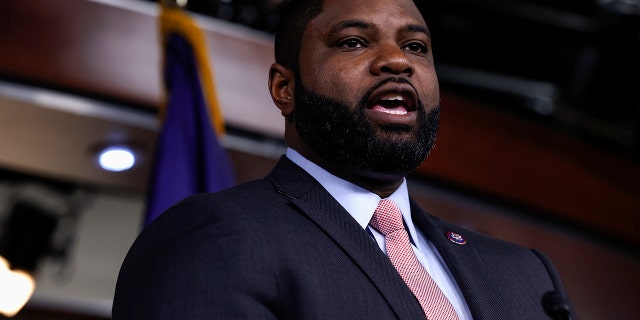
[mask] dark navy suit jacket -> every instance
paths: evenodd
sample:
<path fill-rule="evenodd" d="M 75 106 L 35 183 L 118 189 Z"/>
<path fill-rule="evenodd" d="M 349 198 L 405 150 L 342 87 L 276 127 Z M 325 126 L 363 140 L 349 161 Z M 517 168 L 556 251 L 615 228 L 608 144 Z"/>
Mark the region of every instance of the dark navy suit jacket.
<path fill-rule="evenodd" d="M 349 319 L 425 319 L 417 301 L 374 241 L 321 185 L 284 156 L 267 177 L 217 193 L 196 195 L 182 201 L 164 213 L 142 232 L 131 248 L 120 270 L 114 300 L 112 316 L 114 320 L 133 319 L 306 319 L 310 320 Z M 542 297 L 546 292 L 563 291 L 551 264 L 540 253 L 469 231 L 443 221 L 422 211 L 416 204 L 412 203 L 413 222 L 435 245 L 457 282 L 474 318 L 478 320 L 519 319 L 549 319 L 543 308 Z M 448 230 L 464 235 L 467 241 L 465 245 L 456 244 L 447 239 Z"/>

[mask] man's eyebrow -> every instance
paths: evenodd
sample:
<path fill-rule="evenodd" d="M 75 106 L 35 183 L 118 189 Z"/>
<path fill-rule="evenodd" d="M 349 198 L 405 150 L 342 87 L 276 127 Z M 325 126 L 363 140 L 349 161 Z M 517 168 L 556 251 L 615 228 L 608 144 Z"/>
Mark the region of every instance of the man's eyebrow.
<path fill-rule="evenodd" d="M 344 20 L 336 24 L 329 30 L 329 34 L 337 33 L 343 30 L 351 28 L 364 29 L 369 29 L 374 28 L 372 24 L 359 20 Z M 411 24 L 406 26 L 406 30 L 413 33 L 423 33 L 430 37 L 431 35 L 429 28 L 423 25 L 415 24 Z"/>
<path fill-rule="evenodd" d="M 368 29 L 372 28 L 372 24 L 359 20 L 344 20 L 334 25 L 329 31 L 330 35 L 332 33 L 337 33 L 343 30 L 351 28 L 364 29 Z"/>
<path fill-rule="evenodd" d="M 431 37 L 431 34 L 429 28 L 425 26 L 421 25 L 417 25 L 411 24 L 406 27 L 406 30 L 410 32 L 416 33 L 423 33 L 430 37 Z"/>

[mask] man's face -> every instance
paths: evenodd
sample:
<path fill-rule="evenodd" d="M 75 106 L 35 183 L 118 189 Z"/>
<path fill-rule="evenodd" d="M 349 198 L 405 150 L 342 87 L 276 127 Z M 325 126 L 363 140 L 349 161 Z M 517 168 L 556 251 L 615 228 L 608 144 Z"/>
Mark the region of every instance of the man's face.
<path fill-rule="evenodd" d="M 411 0 L 353 0 L 349 1 L 325 0 L 323 11 L 311 21 L 305 30 L 301 45 L 299 74 L 296 75 L 294 120 L 300 137 L 314 151 L 329 162 L 374 172 L 387 173 L 405 173 L 414 169 L 423 161 L 433 144 L 437 130 L 439 93 L 428 30 L 418 10 Z"/>

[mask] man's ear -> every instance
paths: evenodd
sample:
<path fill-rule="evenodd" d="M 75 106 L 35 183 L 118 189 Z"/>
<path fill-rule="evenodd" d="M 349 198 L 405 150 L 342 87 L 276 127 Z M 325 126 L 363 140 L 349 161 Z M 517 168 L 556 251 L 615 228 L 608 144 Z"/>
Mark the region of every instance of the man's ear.
<path fill-rule="evenodd" d="M 269 88 L 271 96 L 276 106 L 280 109 L 283 116 L 287 118 L 293 114 L 294 105 L 295 75 L 291 70 L 277 63 L 273 63 L 270 69 L 269 76 Z"/>

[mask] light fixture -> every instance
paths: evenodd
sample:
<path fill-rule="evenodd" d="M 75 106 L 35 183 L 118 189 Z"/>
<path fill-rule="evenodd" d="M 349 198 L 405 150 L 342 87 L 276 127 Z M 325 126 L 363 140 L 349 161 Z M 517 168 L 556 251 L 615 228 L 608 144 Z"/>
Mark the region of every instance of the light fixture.
<path fill-rule="evenodd" d="M 73 242 L 79 216 L 85 206 L 89 203 L 91 192 L 74 184 L 33 177 L 16 173 L 6 174 L 0 170 L 0 178 L 9 182 L 10 186 L 7 190 L 2 190 L 8 196 L 0 204 L 0 320 L 16 315 L 32 296 L 36 287 L 35 280 L 39 264 L 44 258 L 55 259 L 64 266 Z"/>
<path fill-rule="evenodd" d="M 10 318 L 17 313 L 29 300 L 35 289 L 35 281 L 33 275 L 40 260 L 51 252 L 51 240 L 58 224 L 58 216 L 36 204 L 20 199 L 14 203 L 0 233 L 0 313 Z"/>
<path fill-rule="evenodd" d="M 35 282 L 32 276 L 27 272 L 20 270 L 11 270 L 8 261 L 0 256 L 0 313 L 6 317 L 12 317 L 24 306 L 33 294 L 35 287 Z"/>
<path fill-rule="evenodd" d="M 136 161 L 135 153 L 129 148 L 122 146 L 112 146 L 104 149 L 99 153 L 98 158 L 98 162 L 101 168 L 108 171 L 117 172 L 123 171 L 127 170 L 131 168 L 135 165 Z"/>

